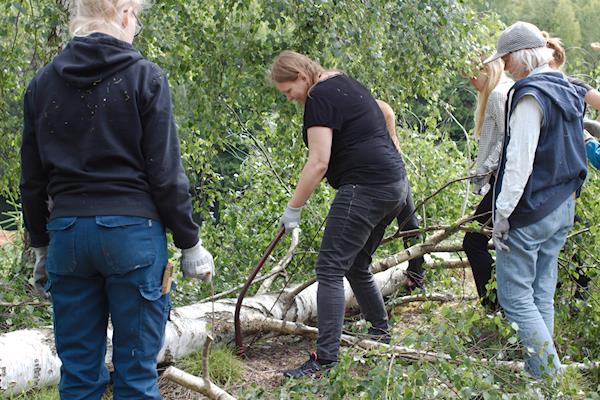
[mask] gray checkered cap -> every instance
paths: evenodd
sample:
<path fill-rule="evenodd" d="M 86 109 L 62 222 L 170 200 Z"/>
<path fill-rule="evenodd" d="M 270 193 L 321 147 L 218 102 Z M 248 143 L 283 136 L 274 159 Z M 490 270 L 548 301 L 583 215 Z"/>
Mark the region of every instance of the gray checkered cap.
<path fill-rule="evenodd" d="M 546 46 L 546 41 L 538 27 L 530 23 L 518 21 L 503 31 L 498 40 L 496 53 L 484 61 L 484 65 L 505 55 L 519 50 L 537 48 Z"/>

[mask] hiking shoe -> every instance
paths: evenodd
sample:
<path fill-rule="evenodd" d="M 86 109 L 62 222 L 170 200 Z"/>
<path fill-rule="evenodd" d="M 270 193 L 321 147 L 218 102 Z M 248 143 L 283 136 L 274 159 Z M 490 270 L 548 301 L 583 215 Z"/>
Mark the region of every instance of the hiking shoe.
<path fill-rule="evenodd" d="M 319 362 L 317 359 L 317 355 L 314 351 L 310 356 L 308 360 L 300 366 L 294 369 L 287 370 L 283 372 L 283 376 L 290 378 L 301 378 L 309 376 L 313 376 L 321 371 L 327 371 L 333 366 L 334 362 L 330 361 L 324 362 Z"/>
<path fill-rule="evenodd" d="M 386 344 L 390 344 L 391 340 L 391 336 L 389 332 L 389 331 L 377 328 L 371 327 L 368 330 L 368 339 L 371 340 Z"/>

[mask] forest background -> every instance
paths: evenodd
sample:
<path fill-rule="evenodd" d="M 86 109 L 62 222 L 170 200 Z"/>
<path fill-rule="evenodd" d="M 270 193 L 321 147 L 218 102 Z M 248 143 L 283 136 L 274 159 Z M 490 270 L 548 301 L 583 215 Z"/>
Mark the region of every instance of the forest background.
<path fill-rule="evenodd" d="M 501 1 L 413 0 L 389 1 L 211 0 L 201 1 L 159 0 L 141 16 L 145 28 L 134 45 L 148 58 L 162 67 L 169 76 L 184 165 L 191 182 L 196 218 L 202 225 L 202 239 L 216 261 L 215 291 L 222 291 L 241 284 L 277 230 L 277 221 L 293 189 L 307 152 L 301 138 L 302 110 L 287 102 L 264 78 L 269 64 L 282 49 L 293 49 L 313 57 L 327 67 L 340 69 L 358 79 L 396 112 L 402 150 L 416 202 L 427 197 L 447 182 L 468 175 L 477 150 L 472 132 L 475 92 L 467 83 L 481 56 L 492 52 L 501 29 L 517 20 L 529 21 L 563 39 L 568 57 L 565 72 L 597 87 L 600 82 L 600 54 L 589 46 L 600 39 L 600 0 L 547 0 Z M 60 0 L 1 0 L 0 5 L 0 192 L 3 199 L 3 227 L 24 236 L 18 205 L 19 155 L 23 94 L 35 72 L 54 57 L 68 39 L 66 5 Z M 384 392 L 392 398 L 470 398 L 476 393 L 486 398 L 527 398 L 532 383 L 523 375 L 514 381 L 509 373 L 491 365 L 436 363 L 377 362 L 378 357 L 372 358 L 348 354 L 329 377 L 316 383 L 288 382 L 276 389 L 279 397 L 371 398 Z M 599 228 L 599 173 L 592 168 L 577 208 L 579 218 L 560 258 L 561 287 L 557 294 L 556 341 L 564 360 L 598 360 L 600 352 Z M 474 301 L 457 307 L 424 304 L 422 325 L 405 328 L 399 336 L 401 344 L 441 350 L 459 357 L 477 352 L 491 358 L 514 350 L 515 332 L 500 316 L 487 316 Z M 324 218 L 334 191 L 323 183 L 303 211 L 301 248 L 289 267 L 290 279 L 300 282 L 312 275 Z M 23 240 L 0 247 L 0 302 L 15 303 L 31 301 L 30 265 L 23 256 Z M 418 210 L 422 226 L 449 224 L 472 209 L 479 201 L 462 182 L 448 187 Z M 571 372 L 556 384 L 542 387 L 548 395 L 557 398 L 600 398 L 600 372 L 597 368 L 586 372 Z M 51 306 L 0 307 L 0 331 L 51 324 Z M 189 304 L 211 294 L 208 286 L 181 280 L 174 296 L 175 305 Z M 428 270 L 428 285 L 446 291 L 461 291 L 461 284 L 451 271 Z M 575 266 L 580 264 L 592 279 L 585 302 L 574 300 L 572 277 L 577 275 Z M 243 398 L 264 397 L 264 388 L 244 385 L 237 394 Z M 403 245 L 396 240 L 378 250 L 378 258 L 399 251 Z M 357 363 L 363 366 L 359 374 L 354 371 Z M 286 250 L 281 244 L 276 257 Z"/>

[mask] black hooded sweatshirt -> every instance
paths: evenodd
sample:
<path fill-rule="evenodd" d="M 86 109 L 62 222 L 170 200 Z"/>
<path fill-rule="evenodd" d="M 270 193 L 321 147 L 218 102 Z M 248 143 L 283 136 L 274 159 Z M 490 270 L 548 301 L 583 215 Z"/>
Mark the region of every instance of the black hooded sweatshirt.
<path fill-rule="evenodd" d="M 198 227 L 192 219 L 192 207 L 188 180 L 183 170 L 167 78 L 160 68 L 147 60 L 129 44 L 106 34 L 96 33 L 89 36 L 73 38 L 52 62 L 41 69 L 31 81 L 24 97 L 24 122 L 21 152 L 21 194 L 24 219 L 33 247 L 46 246 L 49 241 L 45 225 L 50 218 L 69 216 L 125 215 L 145 217 L 160 220 L 173 234 L 175 245 L 180 248 L 190 248 L 198 242 Z M 47 202 L 49 198 L 54 205 L 49 212 Z"/>

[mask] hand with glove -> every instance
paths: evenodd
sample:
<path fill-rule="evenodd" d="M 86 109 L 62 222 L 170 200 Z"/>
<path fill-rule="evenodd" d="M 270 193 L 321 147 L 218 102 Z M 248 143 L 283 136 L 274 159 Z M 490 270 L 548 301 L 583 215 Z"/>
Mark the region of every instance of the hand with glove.
<path fill-rule="evenodd" d="M 34 252 L 35 256 L 35 262 L 33 272 L 33 277 L 34 287 L 37 293 L 42 297 L 46 299 L 50 298 L 50 294 L 44 289 L 48 279 L 46 268 L 47 257 L 48 253 L 48 248 L 46 245 L 45 247 L 31 248 Z"/>
<path fill-rule="evenodd" d="M 508 234 L 510 227 L 509 221 L 498 213 L 496 213 L 496 217 L 493 225 L 492 238 L 496 250 L 506 251 L 510 251 L 509 247 L 505 243 L 508 237 Z"/>
<path fill-rule="evenodd" d="M 295 208 L 287 205 L 280 220 L 280 225 L 284 226 L 286 234 L 290 232 L 295 228 L 300 227 L 300 220 L 302 207 Z"/>
<path fill-rule="evenodd" d="M 197 244 L 191 248 L 181 250 L 182 254 L 180 261 L 182 273 L 184 278 L 197 278 L 206 282 L 211 281 L 214 274 L 214 261 L 212 255 L 202 246 L 202 242 L 200 239 Z"/>

